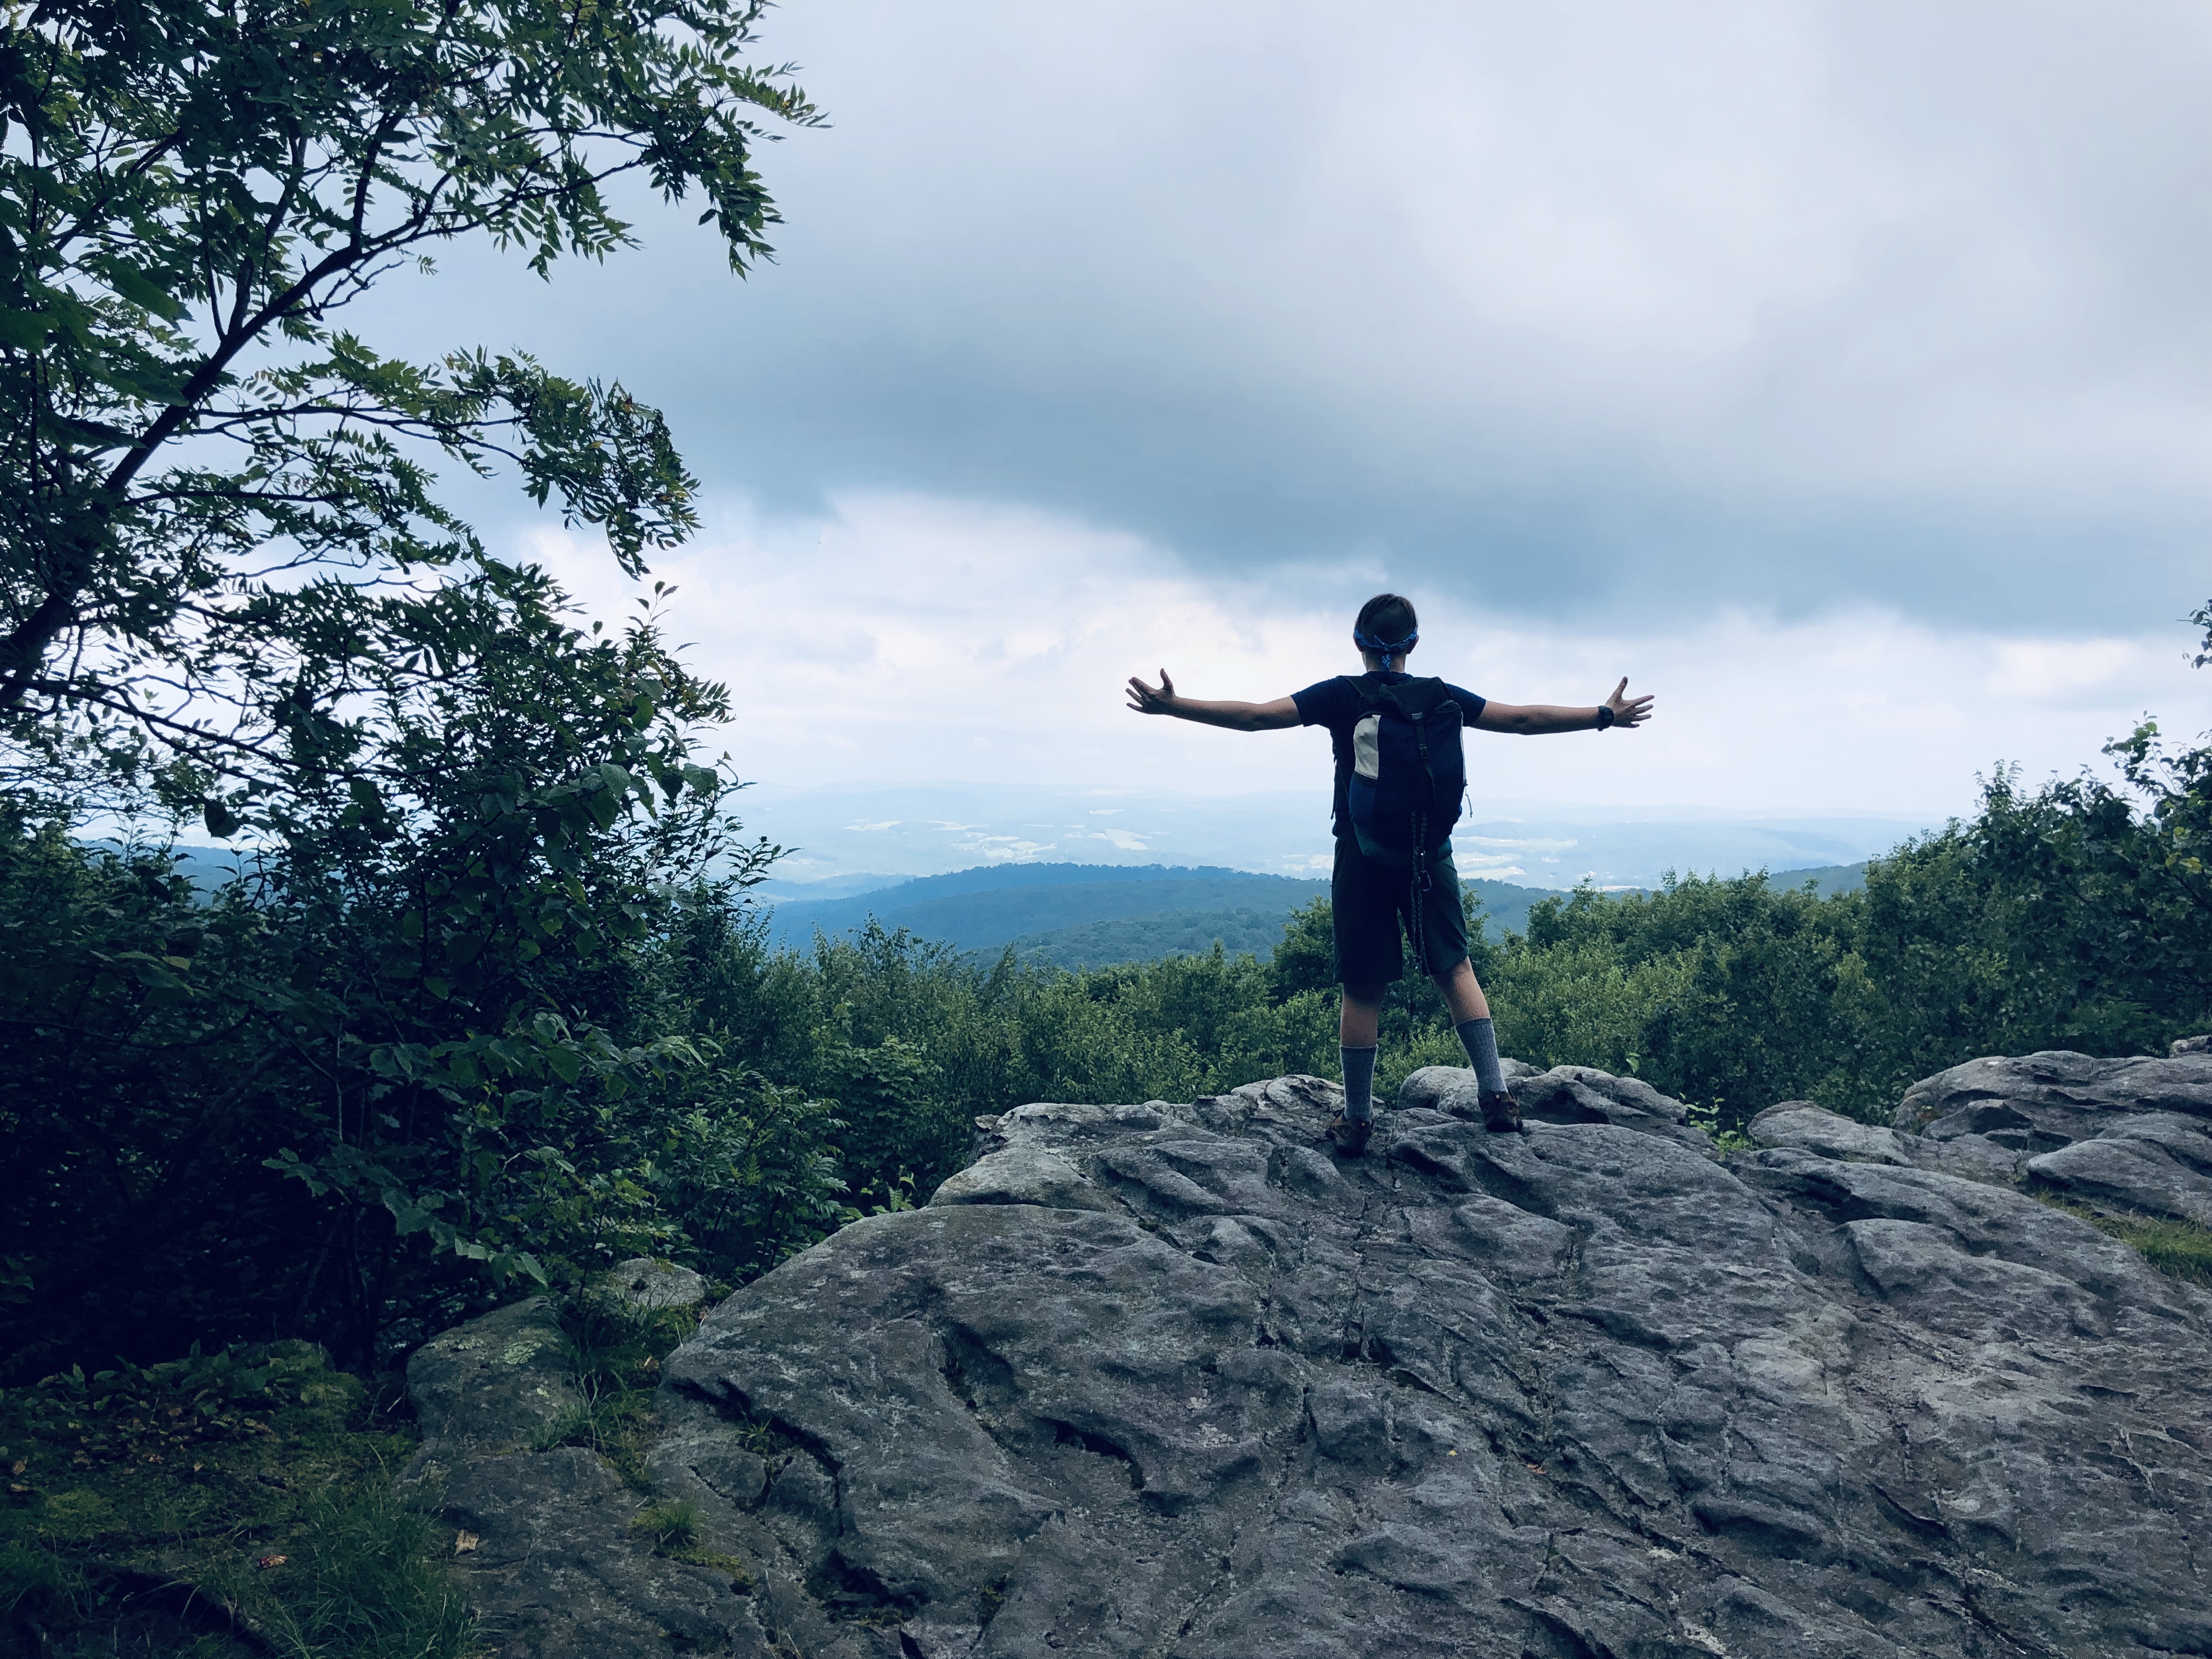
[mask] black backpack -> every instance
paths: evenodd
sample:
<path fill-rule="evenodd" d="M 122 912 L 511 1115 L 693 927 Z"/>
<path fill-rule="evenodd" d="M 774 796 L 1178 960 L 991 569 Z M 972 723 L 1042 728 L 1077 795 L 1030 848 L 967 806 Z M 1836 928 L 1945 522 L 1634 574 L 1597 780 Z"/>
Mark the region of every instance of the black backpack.
<path fill-rule="evenodd" d="M 1461 739 L 1464 713 L 1441 679 L 1422 678 L 1387 684 L 1346 677 L 1361 700 L 1364 711 L 1352 729 L 1353 764 L 1347 783 L 1347 814 L 1362 853 L 1380 863 L 1406 868 L 1444 846 L 1459 817 L 1467 781 Z"/>

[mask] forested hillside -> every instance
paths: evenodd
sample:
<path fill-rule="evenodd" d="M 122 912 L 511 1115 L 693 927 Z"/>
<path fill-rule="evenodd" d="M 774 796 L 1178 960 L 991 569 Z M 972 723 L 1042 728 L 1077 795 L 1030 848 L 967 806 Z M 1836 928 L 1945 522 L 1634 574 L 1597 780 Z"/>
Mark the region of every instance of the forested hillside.
<path fill-rule="evenodd" d="M 891 884 L 853 896 L 816 900 L 785 893 L 768 902 L 767 940 L 775 946 L 805 949 L 817 932 L 835 937 L 875 923 L 973 954 L 994 954 L 1010 946 L 1023 961 L 1077 969 L 1151 961 L 1171 954 L 1204 953 L 1218 941 L 1230 951 L 1268 957 L 1297 908 L 1328 893 L 1328 881 L 1282 878 L 1224 869 L 1024 864 L 989 866 Z M 1486 880 L 1474 884 L 1486 932 L 1493 941 L 1525 927 L 1531 908 L 1555 892 Z"/>
<path fill-rule="evenodd" d="M 1267 962 L 1292 919 L 1294 904 L 1279 900 L 1266 908 L 1250 904 L 1215 911 L 1176 908 L 1021 934 L 1004 942 L 992 938 L 984 947 L 1006 942 L 1023 961 L 1078 969 L 1148 962 L 1170 955 L 1204 953 L 1218 942 L 1231 953 L 1249 952 Z M 1483 934 L 1493 943 L 1502 942 L 1510 932 L 1525 930 L 1532 907 L 1560 896 L 1554 890 L 1485 880 L 1467 884 Z M 1327 883 L 1307 884 L 1326 895 Z"/>
<path fill-rule="evenodd" d="M 1263 962 L 1270 959 L 1289 920 L 1288 910 L 1239 908 L 1218 910 L 1167 910 L 1117 920 L 1086 923 L 1015 938 L 1006 945 L 1024 963 L 1052 965 L 1073 969 L 1153 962 L 1170 956 L 1205 954 L 1218 945 L 1232 954 L 1251 954 Z"/>

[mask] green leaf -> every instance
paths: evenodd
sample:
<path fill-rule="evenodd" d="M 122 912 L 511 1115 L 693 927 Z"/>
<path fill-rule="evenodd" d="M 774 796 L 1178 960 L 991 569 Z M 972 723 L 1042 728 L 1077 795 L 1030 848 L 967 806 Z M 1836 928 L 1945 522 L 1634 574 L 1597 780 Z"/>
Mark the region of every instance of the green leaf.
<path fill-rule="evenodd" d="M 184 307 L 135 266 L 117 258 L 96 262 L 95 268 L 113 289 L 127 300 L 172 321 L 184 316 Z"/>
<path fill-rule="evenodd" d="M 0 309 L 0 343 L 25 349 L 38 350 L 54 325 L 52 319 L 41 313 L 21 313 Z"/>

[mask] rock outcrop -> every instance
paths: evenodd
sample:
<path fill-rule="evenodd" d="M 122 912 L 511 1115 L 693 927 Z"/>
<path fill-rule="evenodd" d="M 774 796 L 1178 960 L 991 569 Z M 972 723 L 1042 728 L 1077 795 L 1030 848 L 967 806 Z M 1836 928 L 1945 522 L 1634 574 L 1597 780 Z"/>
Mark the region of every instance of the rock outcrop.
<path fill-rule="evenodd" d="M 701 1541 L 743 1574 L 655 1558 L 583 1453 L 532 1452 L 520 1426 L 470 1439 L 461 1403 L 519 1426 L 556 1395 L 514 1362 L 515 1388 L 482 1381 L 526 1343 L 532 1316 L 506 1310 L 416 1360 L 449 1513 L 481 1535 L 472 1583 L 511 1655 L 804 1654 L 809 1659 L 1034 1656 L 2212 1654 L 2212 1298 L 2010 1183 L 2022 1164 L 2104 1147 L 2060 1176 L 2109 1182 L 2150 1155 L 2196 1171 L 2212 1122 L 2212 1060 L 1978 1061 L 1917 1087 L 1893 1128 L 1858 1125 L 1798 1103 L 1766 1113 L 1723 1162 L 1676 1104 L 1634 1080 L 1562 1067 L 1510 1085 L 1532 1120 L 1526 1135 L 1494 1135 L 1451 1114 L 1465 1073 L 1429 1071 L 1410 1079 L 1366 1160 L 1339 1164 L 1319 1149 L 1334 1086 L 1291 1077 L 1186 1105 L 1028 1106 L 985 1123 L 976 1158 L 926 1206 L 848 1227 L 734 1296 L 665 1365 L 655 1497 L 691 1506 Z"/>
<path fill-rule="evenodd" d="M 2063 1051 L 1971 1061 L 1921 1082 L 1907 1091 L 1894 1116 L 1895 1136 L 1886 1160 L 2027 1182 L 2094 1210 L 2212 1224 L 2212 1058 L 2201 1038 L 2179 1041 L 2169 1058 L 2100 1059 Z M 1778 1106 L 1753 1123 L 1755 1138 L 1799 1133 Z"/>

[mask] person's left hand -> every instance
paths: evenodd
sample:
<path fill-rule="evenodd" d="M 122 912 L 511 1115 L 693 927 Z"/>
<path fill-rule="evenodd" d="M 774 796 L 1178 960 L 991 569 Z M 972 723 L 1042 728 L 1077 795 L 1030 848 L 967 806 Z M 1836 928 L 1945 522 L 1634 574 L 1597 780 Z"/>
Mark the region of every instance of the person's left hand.
<path fill-rule="evenodd" d="M 1628 680 L 1624 676 L 1613 692 L 1605 702 L 1605 706 L 1613 709 L 1615 726 L 1632 727 L 1650 718 L 1653 695 L 1645 695 L 1631 700 L 1625 696 Z"/>

